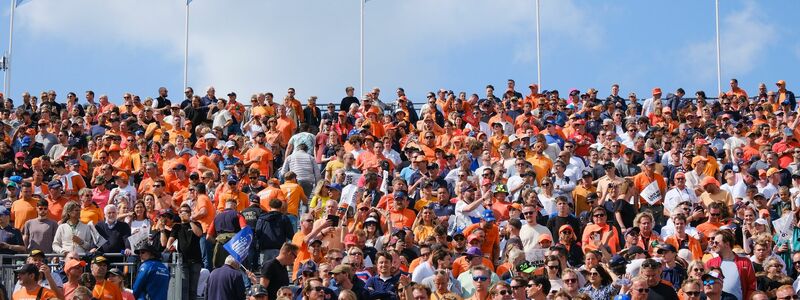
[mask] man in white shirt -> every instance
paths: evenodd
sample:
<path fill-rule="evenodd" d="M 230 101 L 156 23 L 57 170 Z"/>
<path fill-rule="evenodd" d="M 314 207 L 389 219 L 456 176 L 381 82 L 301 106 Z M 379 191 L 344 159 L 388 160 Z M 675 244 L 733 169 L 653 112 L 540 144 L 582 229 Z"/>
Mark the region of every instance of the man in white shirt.
<path fill-rule="evenodd" d="M 672 214 L 674 209 L 682 202 L 688 201 L 692 204 L 698 203 L 698 199 L 694 191 L 690 190 L 686 185 L 686 174 L 683 172 L 677 172 L 674 176 L 675 186 L 667 192 L 665 196 L 664 205 L 670 215 Z"/>
<path fill-rule="evenodd" d="M 538 247 L 539 236 L 546 234 L 552 235 L 550 231 L 547 227 L 538 224 L 536 219 L 537 217 L 538 206 L 527 204 L 522 208 L 522 213 L 527 223 L 522 225 L 519 236 L 522 242 L 525 252 L 529 252 Z"/>
<path fill-rule="evenodd" d="M 652 90 L 653 97 L 645 100 L 642 105 L 642 116 L 648 116 L 649 113 L 652 113 L 655 107 L 655 102 L 658 101 L 662 101 L 661 96 L 662 96 L 662 92 L 660 88 L 657 87 Z"/>

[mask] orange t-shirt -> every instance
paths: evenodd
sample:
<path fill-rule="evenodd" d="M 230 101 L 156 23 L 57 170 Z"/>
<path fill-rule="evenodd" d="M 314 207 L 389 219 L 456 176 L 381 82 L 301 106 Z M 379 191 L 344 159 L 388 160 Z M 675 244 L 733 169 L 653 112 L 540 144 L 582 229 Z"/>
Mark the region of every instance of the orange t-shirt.
<path fill-rule="evenodd" d="M 307 199 L 302 188 L 298 183 L 294 182 L 287 182 L 280 186 L 282 191 L 285 193 L 286 197 L 287 209 L 287 213 L 295 216 L 299 216 L 299 207 L 301 200 Z"/>
<path fill-rule="evenodd" d="M 257 146 L 247 151 L 243 156 L 243 160 L 247 161 L 256 159 L 258 161 L 254 165 L 258 168 L 260 175 L 265 176 L 269 176 L 272 165 L 273 159 L 273 155 L 272 151 L 262 146 Z"/>
<path fill-rule="evenodd" d="M 495 224 L 493 224 L 490 230 L 485 230 L 485 240 L 481 247 L 481 251 L 486 255 L 492 255 L 495 245 L 499 245 L 500 240 L 499 237 L 499 227 Z M 463 233 L 465 237 L 469 237 L 475 229 L 480 228 L 481 224 L 479 223 L 474 223 L 464 228 Z"/>
<path fill-rule="evenodd" d="M 60 220 L 62 216 L 64 206 L 69 201 L 65 197 L 61 197 L 57 199 L 52 199 L 48 196 L 47 198 L 51 200 L 48 203 L 48 217 L 52 220 Z"/>
<path fill-rule="evenodd" d="M 281 135 L 282 141 L 289 141 L 295 130 L 297 126 L 291 118 L 287 117 L 278 118 L 277 122 L 277 128 Z"/>
<path fill-rule="evenodd" d="M 666 183 L 662 175 L 655 173 L 653 174 L 653 179 L 650 178 L 646 176 L 645 172 L 641 172 L 633 177 L 633 182 L 635 187 L 640 191 L 644 190 L 652 181 L 654 179 L 657 183 L 661 194 L 661 199 L 654 203 L 654 204 L 658 205 L 663 203 L 663 199 L 665 194 L 666 187 Z M 640 204 L 648 204 L 644 198 L 640 197 Z"/>
<path fill-rule="evenodd" d="M 55 292 L 50 289 L 39 286 L 35 289 L 30 291 L 23 287 L 12 294 L 12 299 L 17 300 L 28 300 L 43 299 L 47 299 L 56 298 Z M 42 292 L 41 296 L 38 299 L 37 296 L 41 288 Z"/>
<path fill-rule="evenodd" d="M 14 227 L 17 229 L 22 230 L 23 225 L 29 220 L 37 218 L 38 215 L 36 206 L 38 202 L 32 198 L 29 200 L 24 200 L 20 198 L 12 203 L 11 210 L 11 214 L 14 219 Z"/>
<path fill-rule="evenodd" d="M 469 270 L 469 262 L 466 258 L 466 256 L 462 256 L 453 261 L 452 266 L 452 273 L 454 277 L 458 277 L 462 273 Z M 494 272 L 495 269 L 493 263 L 488 258 L 484 257 L 482 260 L 482 265 L 488 268 Z"/>
<path fill-rule="evenodd" d="M 399 211 L 392 209 L 390 212 L 390 220 L 393 228 L 400 229 L 404 227 L 412 228 L 415 218 L 416 220 L 416 215 L 414 211 L 410 209 L 406 208 L 401 211 Z"/>
<path fill-rule="evenodd" d="M 228 199 L 233 198 L 237 199 L 237 211 L 241 212 L 244 209 L 249 205 L 249 199 L 247 195 L 241 192 L 233 193 L 228 189 L 218 196 L 218 200 L 217 211 L 223 211 L 225 207 L 225 203 Z"/>
<path fill-rule="evenodd" d="M 90 207 L 86 208 L 82 207 L 80 214 L 80 221 L 85 224 L 87 224 L 91 221 L 94 224 L 100 223 L 99 222 L 104 219 L 104 215 L 101 209 L 95 205 L 91 205 Z"/>
<path fill-rule="evenodd" d="M 260 199 L 259 204 L 262 210 L 269 211 L 269 202 L 273 199 L 277 199 L 282 201 L 287 202 L 287 198 L 285 192 L 279 188 L 271 187 L 268 186 L 263 190 L 259 193 Z"/>
<path fill-rule="evenodd" d="M 100 300 L 108 299 L 109 300 L 122 300 L 122 294 L 120 289 L 114 284 L 104 280 L 102 281 L 98 280 L 96 283 L 92 292 L 93 297 Z"/>
<path fill-rule="evenodd" d="M 213 221 L 216 213 L 211 202 L 209 196 L 202 194 L 198 194 L 198 198 L 195 203 L 193 210 L 193 214 L 197 212 L 202 208 L 206 208 L 206 212 L 207 212 L 206 216 L 197 220 L 201 225 L 203 231 L 206 231 L 210 225 Z"/>

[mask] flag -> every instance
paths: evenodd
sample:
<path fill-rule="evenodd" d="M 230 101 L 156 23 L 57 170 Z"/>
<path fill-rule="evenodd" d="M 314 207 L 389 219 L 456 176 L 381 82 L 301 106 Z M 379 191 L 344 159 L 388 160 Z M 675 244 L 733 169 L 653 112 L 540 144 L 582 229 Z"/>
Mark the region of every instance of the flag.
<path fill-rule="evenodd" d="M 14 0 L 15 2 L 15 7 L 17 7 L 21 5 L 30 1 L 31 0 Z"/>
<path fill-rule="evenodd" d="M 186 5 L 189 5 L 192 1 L 193 0 L 186 0 Z"/>
<path fill-rule="evenodd" d="M 245 259 L 248 254 L 248 250 L 253 240 L 253 230 L 249 226 L 245 226 L 245 227 L 231 238 L 223 247 L 237 262 L 241 263 Z"/>

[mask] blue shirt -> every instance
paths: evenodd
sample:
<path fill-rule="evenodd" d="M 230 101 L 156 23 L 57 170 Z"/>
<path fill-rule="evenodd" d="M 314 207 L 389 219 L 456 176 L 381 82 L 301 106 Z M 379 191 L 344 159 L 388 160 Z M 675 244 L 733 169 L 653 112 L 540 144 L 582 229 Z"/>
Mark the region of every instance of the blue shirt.
<path fill-rule="evenodd" d="M 564 145 L 565 142 L 563 138 L 557 134 L 551 135 L 549 134 L 545 134 L 546 144 L 551 144 L 555 143 L 558 145 L 560 149 L 563 149 Z"/>
<path fill-rule="evenodd" d="M 140 265 L 136 279 L 133 286 L 133 293 L 137 300 L 165 300 L 167 299 L 170 277 L 168 268 L 160 261 L 156 259 L 152 259 L 144 262 Z"/>
<path fill-rule="evenodd" d="M 399 285 L 399 279 L 402 274 L 408 274 L 401 272 L 395 275 L 394 275 L 386 280 L 381 279 L 380 275 L 376 275 L 369 278 L 365 283 L 365 287 L 369 292 L 371 298 L 382 298 L 386 299 L 385 296 L 389 296 L 389 299 L 398 299 L 397 293 L 397 289 Z"/>
<path fill-rule="evenodd" d="M 234 156 L 224 156 L 223 158 L 218 164 L 220 171 L 224 171 L 227 166 L 231 166 L 231 169 L 238 161 L 239 163 L 240 159 Z"/>

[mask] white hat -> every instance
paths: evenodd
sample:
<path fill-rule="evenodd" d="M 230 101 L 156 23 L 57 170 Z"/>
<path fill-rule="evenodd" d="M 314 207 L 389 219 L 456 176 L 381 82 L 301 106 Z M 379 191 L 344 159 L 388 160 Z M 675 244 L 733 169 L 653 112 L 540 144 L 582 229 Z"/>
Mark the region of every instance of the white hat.
<path fill-rule="evenodd" d="M 765 225 L 765 226 L 768 225 L 768 221 L 762 218 L 759 218 L 755 220 L 755 222 L 756 224 Z"/>
<path fill-rule="evenodd" d="M 225 143 L 225 147 L 227 148 L 236 147 L 236 143 L 233 141 L 228 141 Z"/>
<path fill-rule="evenodd" d="M 208 134 L 205 134 L 203 138 L 206 139 L 217 139 L 217 138 L 214 134 L 210 133 L 206 133 Z"/>
<path fill-rule="evenodd" d="M 513 134 L 509 136 L 508 141 L 510 143 L 512 143 L 518 140 L 518 137 L 514 134 Z"/>

